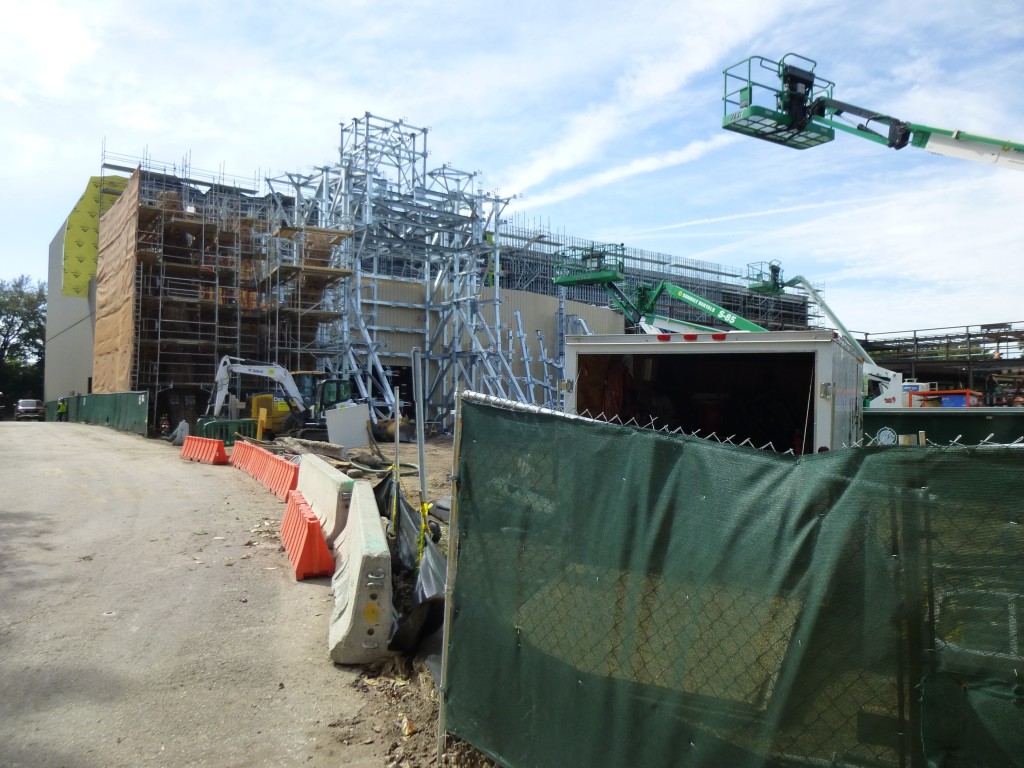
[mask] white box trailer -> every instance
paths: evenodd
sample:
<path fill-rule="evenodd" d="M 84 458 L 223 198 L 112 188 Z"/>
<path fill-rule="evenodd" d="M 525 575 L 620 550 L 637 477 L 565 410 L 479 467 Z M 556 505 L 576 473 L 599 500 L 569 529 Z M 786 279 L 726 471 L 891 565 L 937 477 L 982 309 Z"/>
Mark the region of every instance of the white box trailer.
<path fill-rule="evenodd" d="M 847 446 L 860 438 L 862 418 L 862 366 L 850 345 L 831 331 L 782 331 L 759 333 L 668 333 L 653 335 L 595 335 L 566 337 L 565 389 L 563 405 L 566 412 L 672 430 L 741 443 L 804 454 Z"/>

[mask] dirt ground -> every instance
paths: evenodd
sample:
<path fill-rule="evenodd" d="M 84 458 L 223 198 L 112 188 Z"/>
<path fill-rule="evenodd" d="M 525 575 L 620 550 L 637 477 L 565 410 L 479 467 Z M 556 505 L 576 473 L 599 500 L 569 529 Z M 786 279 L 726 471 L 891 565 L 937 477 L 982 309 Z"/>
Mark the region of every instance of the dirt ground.
<path fill-rule="evenodd" d="M 396 657 L 376 667 L 364 669 L 354 685 L 367 699 L 366 707 L 357 715 L 331 723 L 340 742 L 351 744 L 371 739 L 381 742 L 387 749 L 386 768 L 419 768 L 423 766 L 450 766 L 454 768 L 488 768 L 497 765 L 472 747 L 450 735 L 446 735 L 444 756 L 438 761 L 438 694 L 432 674 L 420 659 Z M 450 436 L 427 439 L 425 449 L 427 501 L 433 501 L 450 495 L 454 444 Z M 419 502 L 420 482 L 418 474 L 405 474 L 402 486 L 413 505 Z M 401 464 L 419 464 L 416 443 L 400 443 L 399 460 Z M 372 462 L 373 456 L 352 455 L 352 460 L 362 465 Z M 389 462 L 394 457 L 394 444 L 380 447 Z M 442 545 L 447 543 L 447 526 L 441 521 Z"/>
<path fill-rule="evenodd" d="M 201 462 L 181 461 L 179 447 L 85 423 L 0 423 L 0 444 L 15 446 L 0 464 L 0 760 L 2 766 L 284 766 L 379 768 L 489 765 L 466 745 L 447 739 L 445 758 L 437 757 L 438 698 L 432 676 L 417 659 L 394 658 L 373 669 L 332 664 L 324 646 L 334 601 L 328 576 L 295 581 L 278 533 L 284 504 L 243 472 Z M 432 495 L 449 493 L 452 443 L 433 440 L 426 465 Z M 401 444 L 402 464 L 417 463 L 415 445 Z M 414 503 L 419 503 L 417 476 L 402 478 Z"/>

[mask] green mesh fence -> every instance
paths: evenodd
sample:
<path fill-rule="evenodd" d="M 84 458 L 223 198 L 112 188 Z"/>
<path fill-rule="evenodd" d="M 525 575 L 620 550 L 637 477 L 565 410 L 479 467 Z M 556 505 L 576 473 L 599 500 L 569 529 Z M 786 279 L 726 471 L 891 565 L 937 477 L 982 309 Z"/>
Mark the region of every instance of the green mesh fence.
<path fill-rule="evenodd" d="M 122 431 L 127 431 L 145 435 L 147 430 L 149 393 L 144 391 L 103 394 L 93 394 L 67 397 L 69 421 L 109 426 Z M 56 405 L 54 404 L 54 419 Z"/>
<path fill-rule="evenodd" d="M 241 436 L 255 439 L 257 432 L 258 421 L 254 419 L 239 419 L 235 420 L 217 419 L 210 417 L 200 417 L 197 421 L 196 430 L 198 436 L 213 439 L 221 439 L 226 447 L 234 445 L 237 436 Z"/>
<path fill-rule="evenodd" d="M 1024 449 L 871 447 L 796 457 L 543 412 L 506 409 L 465 398 L 457 485 L 457 553 L 444 696 L 447 729 L 507 766 L 897 766 L 1024 765 L 1024 646 L 1024 538 L 1019 487 L 1024 476 Z"/>

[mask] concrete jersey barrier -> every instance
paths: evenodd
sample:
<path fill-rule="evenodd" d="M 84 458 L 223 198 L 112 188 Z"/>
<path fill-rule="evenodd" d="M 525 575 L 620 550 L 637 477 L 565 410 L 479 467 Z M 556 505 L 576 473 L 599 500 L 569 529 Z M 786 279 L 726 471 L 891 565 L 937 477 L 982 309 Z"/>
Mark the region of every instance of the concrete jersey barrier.
<path fill-rule="evenodd" d="M 328 546 L 333 547 L 338 536 L 346 524 L 349 512 L 349 501 L 355 481 L 315 454 L 303 454 L 300 459 L 297 489 L 304 497 L 318 519 Z"/>
<path fill-rule="evenodd" d="M 393 618 L 391 556 L 371 484 L 367 481 L 359 480 L 353 482 L 346 523 L 337 537 L 334 550 L 336 566 L 332 583 L 335 600 L 329 631 L 328 644 L 332 661 L 341 664 L 366 664 L 391 655 L 387 649 Z"/>

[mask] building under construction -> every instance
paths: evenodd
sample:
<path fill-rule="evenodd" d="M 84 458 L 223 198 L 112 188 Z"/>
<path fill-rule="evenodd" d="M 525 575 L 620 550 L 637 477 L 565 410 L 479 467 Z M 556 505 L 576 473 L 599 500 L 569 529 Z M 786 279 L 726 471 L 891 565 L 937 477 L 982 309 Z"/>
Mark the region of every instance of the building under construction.
<path fill-rule="evenodd" d="M 666 279 L 770 329 L 808 327 L 808 302 L 802 294 L 765 295 L 747 290 L 742 270 L 568 236 L 505 214 L 509 199 L 480 191 L 478 176 L 446 166 L 428 169 L 427 130 L 367 114 L 341 127 L 339 159 L 313 171 L 248 181 L 109 153 L 78 208 L 94 210 L 93 219 L 71 217 L 51 245 L 51 296 L 46 398 L 85 392 L 149 391 L 152 425 L 159 414 L 191 422 L 207 408 L 217 362 L 225 355 L 276 363 L 293 371 L 322 371 L 352 379 L 355 396 L 370 401 L 375 418 L 411 406 L 413 354 L 423 360 L 427 419 L 439 429 L 448 429 L 456 391 L 471 389 L 531 404 L 554 405 L 561 379 L 563 339 L 568 333 L 622 333 L 626 324 L 600 285 L 558 286 L 553 279 L 575 253 L 613 250 L 623 269 L 623 291 Z M 657 311 L 668 317 L 709 324 L 706 314 L 664 298 Z M 242 382 L 236 393 L 240 398 L 268 382 Z M 93 241 L 95 268 L 88 263 Z"/>

